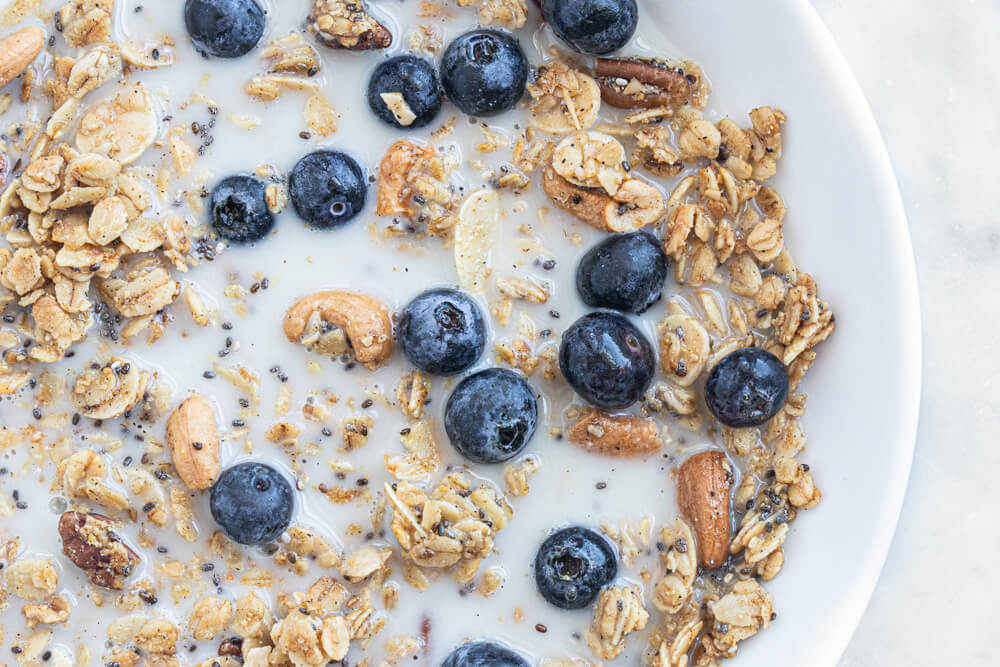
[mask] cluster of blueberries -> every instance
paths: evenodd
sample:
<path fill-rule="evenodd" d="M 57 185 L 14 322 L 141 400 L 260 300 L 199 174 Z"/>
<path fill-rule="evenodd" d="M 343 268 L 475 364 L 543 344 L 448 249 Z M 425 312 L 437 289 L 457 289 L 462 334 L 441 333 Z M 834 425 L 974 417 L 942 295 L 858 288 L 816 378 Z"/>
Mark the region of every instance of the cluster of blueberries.
<path fill-rule="evenodd" d="M 433 62 L 413 55 L 401 55 L 382 61 L 371 74 L 366 97 L 375 116 L 398 128 L 403 127 L 381 97 L 385 93 L 400 93 L 415 117 L 406 127 L 419 128 L 431 123 L 442 107 L 443 96 L 469 116 L 488 116 L 512 109 L 523 96 L 529 73 L 529 63 L 517 39 L 506 31 L 478 28 L 458 36 L 446 48 L 437 68 Z M 289 178 L 289 197 L 296 214 L 315 229 L 331 229 L 347 223 L 364 208 L 367 186 L 364 171 L 352 157 L 340 151 L 322 150 L 307 155 L 294 166 Z M 544 16 L 558 37 L 582 54 L 601 55 L 620 49 L 635 32 L 638 14 L 635 0 L 545 0 L 541 4 Z M 207 57 L 234 58 L 247 54 L 258 45 L 266 28 L 266 13 L 257 0 L 185 0 L 184 20 L 193 45 Z M 211 193 L 210 216 L 217 235 L 231 242 L 244 243 L 260 240 L 272 230 L 275 220 L 264 199 L 265 185 L 251 175 L 235 175 L 222 180 Z"/>
<path fill-rule="evenodd" d="M 610 236 L 586 252 L 577 267 L 576 286 L 583 303 L 595 310 L 581 317 L 564 332 L 558 356 L 562 374 L 583 400 L 605 409 L 625 409 L 639 400 L 649 387 L 657 365 L 652 343 L 623 313 L 642 313 L 659 300 L 668 274 L 668 260 L 655 236 L 640 231 Z M 381 93 L 400 92 L 416 118 L 409 127 L 423 127 L 432 121 L 442 106 L 442 94 L 463 112 L 477 117 L 510 110 L 523 95 L 530 67 L 515 37 L 499 30 L 478 29 L 459 36 L 445 50 L 438 69 L 429 61 L 409 54 L 385 60 L 372 72 L 367 97 L 373 112 L 388 124 L 400 125 L 381 99 Z M 467 375 L 453 390 L 444 409 L 444 426 L 451 444 L 465 459 L 478 464 L 499 464 L 519 454 L 532 438 L 538 419 L 537 397 L 523 376 L 508 369 L 490 368 Z M 477 302 L 460 290 L 441 288 L 422 292 L 403 309 L 398 320 L 397 342 L 410 363 L 428 374 L 447 376 L 464 372 L 480 361 L 486 342 L 486 321 Z M 294 503 L 293 487 L 276 469 L 258 462 L 242 462 L 222 472 L 211 492 L 211 512 L 223 533 L 241 544 L 264 544 L 276 540 L 291 522 Z M 584 609 L 617 575 L 617 553 L 605 536 L 582 526 L 570 526 L 551 534 L 537 550 L 534 566 L 537 589 L 544 599 L 560 609 Z M 745 348 L 726 355 L 710 372 L 705 389 L 707 407 L 720 422 L 731 427 L 761 426 L 781 409 L 789 392 L 788 376 L 779 358 L 759 348 Z M 289 197 L 296 212 L 307 224 L 323 230 L 338 227 L 357 215 L 364 207 L 367 185 L 364 171 L 350 155 L 322 149 L 300 159 L 289 176 Z M 634 34 L 638 13 L 635 0 L 541 0 L 543 15 L 557 36 L 581 54 L 600 55 L 620 49 Z M 205 55 L 228 58 L 243 56 L 255 47 L 264 33 L 265 13 L 256 0 L 186 0 L 184 14 L 192 42 Z M 211 193 L 210 216 L 218 236 L 239 243 L 257 241 L 269 233 L 275 221 L 265 201 L 265 185 L 249 175 L 235 175 L 221 181 Z M 527 667 L 526 659 L 493 642 L 473 642 L 454 650 L 441 667 Z"/>

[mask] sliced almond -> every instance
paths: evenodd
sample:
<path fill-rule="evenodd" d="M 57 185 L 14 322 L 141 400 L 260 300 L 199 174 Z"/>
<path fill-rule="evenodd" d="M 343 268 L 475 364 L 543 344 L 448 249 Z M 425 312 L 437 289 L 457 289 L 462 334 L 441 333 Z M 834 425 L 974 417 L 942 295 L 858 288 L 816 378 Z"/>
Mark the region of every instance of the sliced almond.
<path fill-rule="evenodd" d="M 220 473 L 220 441 L 213 407 L 208 400 L 199 395 L 194 395 L 185 400 L 168 418 L 166 428 L 166 436 L 171 458 L 178 475 L 187 487 L 192 490 L 200 490 L 210 488 Z"/>
<path fill-rule="evenodd" d="M 655 421 L 632 415 L 611 415 L 596 409 L 587 409 L 569 430 L 569 440 L 594 452 L 609 456 L 627 458 L 645 458 L 659 451 L 662 444 Z"/>
<path fill-rule="evenodd" d="M 705 567 L 712 568 L 720 566 L 726 558 L 729 550 L 730 532 L 730 487 L 733 478 L 729 462 L 721 451 L 708 451 L 691 456 L 680 467 L 677 474 L 678 494 L 678 506 L 683 516 L 691 522 L 698 542 L 699 564 Z"/>
<path fill-rule="evenodd" d="M 461 207 L 455 229 L 454 246 L 455 262 L 460 284 L 463 288 L 478 294 L 484 293 L 487 281 L 492 272 L 491 257 L 496 240 L 500 217 L 500 196 L 495 190 L 483 189 L 471 193 Z"/>

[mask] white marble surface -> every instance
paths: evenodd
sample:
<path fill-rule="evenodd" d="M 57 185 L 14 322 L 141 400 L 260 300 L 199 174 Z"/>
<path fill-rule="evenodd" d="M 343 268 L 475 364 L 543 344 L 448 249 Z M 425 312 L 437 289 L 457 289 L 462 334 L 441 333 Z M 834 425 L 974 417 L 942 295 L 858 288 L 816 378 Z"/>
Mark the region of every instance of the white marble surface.
<path fill-rule="evenodd" d="M 997 619 L 1000 580 L 992 566 L 1000 546 L 995 478 L 1000 465 L 1000 404 L 996 397 L 1000 372 L 1000 302 L 994 290 L 1000 282 L 1000 224 L 992 198 L 998 193 L 995 150 L 1000 143 L 1000 3 L 993 0 L 813 0 L 815 5 L 839 44 L 866 93 L 889 150 L 908 213 L 920 283 L 924 344 L 924 380 L 919 433 L 911 480 L 893 546 L 872 601 L 840 665 L 844 667 L 879 665 L 996 665 L 1000 631 Z M 850 544 L 844 544 L 844 558 L 850 558 Z"/>

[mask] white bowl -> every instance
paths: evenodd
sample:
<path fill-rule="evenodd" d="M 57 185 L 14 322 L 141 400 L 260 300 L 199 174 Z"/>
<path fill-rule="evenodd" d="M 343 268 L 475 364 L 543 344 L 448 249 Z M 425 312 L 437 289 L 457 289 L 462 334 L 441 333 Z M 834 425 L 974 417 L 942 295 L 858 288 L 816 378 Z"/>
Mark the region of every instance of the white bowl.
<path fill-rule="evenodd" d="M 835 665 L 863 613 L 885 560 L 902 504 L 916 437 L 921 374 L 921 340 L 915 267 L 904 210 L 883 141 L 860 88 L 831 37 L 810 4 L 802 0 L 715 3 L 690 0 L 642 3 L 643 22 L 652 20 L 677 51 L 700 63 L 712 83 L 711 107 L 734 116 L 766 103 L 785 110 L 789 119 L 783 131 L 786 146 L 775 182 L 787 205 L 786 241 L 798 266 L 811 273 L 838 316 L 835 334 L 820 347 L 817 361 L 804 382 L 804 390 L 813 395 L 803 422 L 809 443 L 801 459 L 812 465 L 825 500 L 796 521 L 785 545 L 786 564 L 780 575 L 766 586 L 774 595 L 777 620 L 767 631 L 740 646 L 738 662 L 742 667 L 785 665 Z"/>

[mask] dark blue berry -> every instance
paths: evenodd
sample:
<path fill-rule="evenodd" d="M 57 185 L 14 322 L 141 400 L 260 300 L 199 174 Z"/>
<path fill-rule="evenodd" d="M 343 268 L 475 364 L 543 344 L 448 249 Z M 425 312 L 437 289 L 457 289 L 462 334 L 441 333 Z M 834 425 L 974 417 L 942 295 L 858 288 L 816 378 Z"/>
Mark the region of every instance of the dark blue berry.
<path fill-rule="evenodd" d="M 209 205 L 211 221 L 214 229 L 219 236 L 227 240 L 240 243 L 256 241 L 267 235 L 274 226 L 274 217 L 267 204 L 265 196 L 265 184 L 250 175 L 235 175 L 226 178 L 215 186 L 211 194 Z"/>
<path fill-rule="evenodd" d="M 561 371 L 568 382 L 582 398 L 595 405 L 606 408 L 624 408 L 638 400 L 649 385 L 655 370 L 655 358 L 653 349 L 647 338 L 626 318 L 616 313 L 601 311 L 585 315 L 572 324 L 563 334 L 559 355 Z"/>
<path fill-rule="evenodd" d="M 427 125 L 436 117 L 442 105 L 441 91 L 433 63 L 412 55 L 403 55 L 391 58 L 379 64 L 372 74 L 368 86 L 367 97 L 369 106 L 378 117 L 387 123 L 396 127 L 418 128 Z M 416 118 L 404 126 L 399 122 L 393 112 L 381 96 L 388 93 L 399 93 Z"/>
<path fill-rule="evenodd" d="M 510 370 L 494 368 L 478 372 L 463 379 L 450 396 L 445 409 L 444 424 L 449 440 L 458 452 L 473 462 L 491 464 L 505 461 L 515 456 L 525 447 L 535 431 L 537 420 L 537 402 L 534 392 L 522 376 Z"/>
<path fill-rule="evenodd" d="M 420 294 L 405 307 L 399 317 L 397 332 L 397 339 L 406 357 L 419 369 L 434 375 L 451 375 L 467 369 L 477 362 L 485 347 L 486 327 L 482 312 L 474 300 L 460 290 L 441 288 L 426 291 Z"/>
<path fill-rule="evenodd" d="M 636 0 L 542 0 L 542 9 L 545 20 L 550 24 L 555 34 L 572 48 L 581 53 L 592 55 L 604 55 L 620 49 L 628 42 L 636 30 L 638 19 L 638 10 Z"/>
<path fill-rule="evenodd" d="M 593 307 L 600 307 L 637 313 L 642 313 L 660 298 L 663 285 L 666 279 L 668 267 L 667 259 L 655 237 L 645 232 L 637 231 L 629 233 L 610 236 L 589 250 L 582 258 L 578 266 L 576 280 L 578 292 L 586 305 Z"/>
<path fill-rule="evenodd" d="M 289 177 L 289 196 L 296 213 L 310 226 L 321 229 L 328 229 L 340 226 L 352 219 L 363 209 L 366 197 L 367 184 L 364 172 L 355 160 L 342 152 L 322 150 L 308 154 L 296 163 Z"/>
<path fill-rule="evenodd" d="M 232 466 L 221 473 L 211 490 L 210 509 L 215 522 L 226 536 L 236 542 L 247 545 L 258 545 L 275 541 L 288 527 L 291 521 L 294 506 L 293 489 L 287 480 L 275 469 L 265 464 L 249 461 Z"/>
<path fill-rule="evenodd" d="M 184 18 L 188 32 L 196 49 L 204 55 L 226 58 L 236 58 L 244 55 L 253 49 L 259 42 L 264 32 L 266 20 L 264 10 L 256 0 L 186 0 L 184 8 Z"/>
<path fill-rule="evenodd" d="M 525 89 L 528 73 L 528 62 L 517 40 L 508 33 L 490 29 L 478 29 L 463 34 L 450 43 L 442 57 L 440 68 L 441 79 L 445 94 L 458 108 L 468 115 L 481 116 L 496 114 L 511 109 L 521 98 Z"/>
<path fill-rule="evenodd" d="M 477 642 L 466 644 L 456 649 L 446 658 L 440 667 L 528 667 L 528 662 L 521 656 L 509 649 L 491 642 Z"/>
<path fill-rule="evenodd" d="M 606 585 L 617 576 L 617 560 L 615 552 L 608 540 L 594 531 L 583 527 L 573 526 L 559 530 L 547 538 L 539 548 L 535 561 L 535 578 L 537 590 L 550 604 L 563 609 L 579 609 L 588 606 Z"/>
<path fill-rule="evenodd" d="M 789 390 L 789 380 L 785 366 L 776 356 L 760 348 L 742 348 L 728 354 L 714 366 L 709 374 L 705 388 L 706 403 L 713 415 L 722 423 L 730 427 L 739 428 L 762 425 L 778 413 L 786 401 Z"/>

